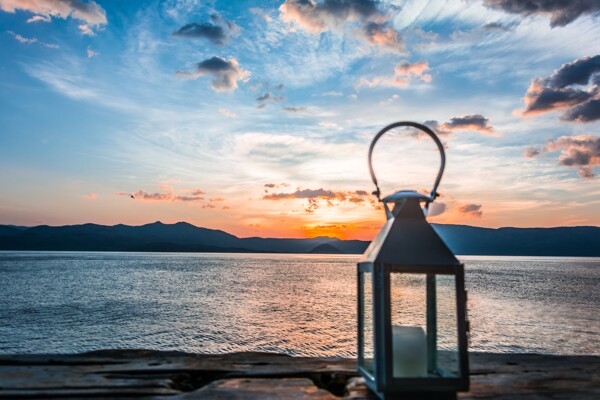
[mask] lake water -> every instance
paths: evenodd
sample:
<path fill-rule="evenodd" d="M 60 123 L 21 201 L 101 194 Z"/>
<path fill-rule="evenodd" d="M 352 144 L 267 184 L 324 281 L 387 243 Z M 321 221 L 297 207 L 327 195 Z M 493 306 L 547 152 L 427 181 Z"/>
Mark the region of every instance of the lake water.
<path fill-rule="evenodd" d="M 0 353 L 70 353 L 109 348 L 140 348 L 214 353 L 240 351 L 266 351 L 308 356 L 356 356 L 356 256 L 241 254 L 185 254 L 62 252 L 0 252 Z M 492 352 L 533 352 L 557 354 L 600 354 L 600 258 L 486 257 L 460 257 L 466 266 L 466 283 L 469 294 L 468 312 L 471 323 L 470 350 Z"/>

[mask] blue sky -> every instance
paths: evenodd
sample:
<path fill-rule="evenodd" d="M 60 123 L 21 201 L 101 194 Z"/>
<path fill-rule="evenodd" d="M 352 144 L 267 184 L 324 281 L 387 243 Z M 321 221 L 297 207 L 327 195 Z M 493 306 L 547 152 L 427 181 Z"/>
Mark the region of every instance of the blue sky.
<path fill-rule="evenodd" d="M 384 125 L 399 120 L 426 121 L 439 131 L 447 147 L 448 164 L 434 221 L 489 226 L 600 225 L 599 146 L 599 132 L 600 40 L 600 11 L 575 0 L 561 9 L 549 5 L 529 13 L 500 0 L 379 2 L 370 0 L 282 1 L 167 1 L 163 2 L 0 0 L 0 44 L 3 56 L 0 71 L 0 223 L 26 225 L 94 222 L 107 224 L 185 221 L 246 236 L 312 236 L 316 234 L 368 238 L 379 228 L 383 214 L 367 194 L 373 190 L 366 166 L 366 151 L 371 138 Z M 403 132 L 378 147 L 376 167 L 386 189 L 428 189 L 438 162 L 429 142 Z"/>

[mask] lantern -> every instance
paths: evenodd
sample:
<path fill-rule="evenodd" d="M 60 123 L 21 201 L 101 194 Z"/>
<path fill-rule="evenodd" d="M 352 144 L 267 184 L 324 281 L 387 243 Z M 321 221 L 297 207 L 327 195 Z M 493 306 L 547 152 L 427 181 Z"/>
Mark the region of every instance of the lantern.
<path fill-rule="evenodd" d="M 372 179 L 377 189 L 374 193 L 383 204 L 387 221 L 365 252 L 358 264 L 358 369 L 369 387 L 382 399 L 397 398 L 416 398 L 455 399 L 457 391 L 468 391 L 469 381 L 467 342 L 466 297 L 463 266 L 425 219 L 428 207 L 437 198 L 437 189 L 445 167 L 445 152 L 442 144 L 434 132 L 427 127 L 413 122 L 398 122 L 385 127 L 374 137 L 369 150 L 369 166 Z M 398 127 L 411 127 L 423 131 L 435 141 L 441 155 L 441 165 L 431 194 L 427 196 L 414 191 L 400 191 L 381 199 L 379 186 L 372 167 L 372 154 L 375 144 L 384 133 Z"/>

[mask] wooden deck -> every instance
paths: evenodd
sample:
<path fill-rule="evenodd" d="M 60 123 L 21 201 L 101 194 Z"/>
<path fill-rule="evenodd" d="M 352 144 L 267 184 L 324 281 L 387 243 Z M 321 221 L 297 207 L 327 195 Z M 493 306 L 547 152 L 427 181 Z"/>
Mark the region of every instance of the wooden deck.
<path fill-rule="evenodd" d="M 336 358 L 303 358 L 267 353 L 236 353 L 217 355 L 209 355 L 139 350 L 107 350 L 73 355 L 0 355 L 0 398 L 79 398 L 84 397 L 107 398 L 215 399 L 374 399 L 356 373 L 355 360 Z M 471 392 L 459 394 L 460 399 L 600 399 L 600 356 L 559 356 L 471 353 Z"/>

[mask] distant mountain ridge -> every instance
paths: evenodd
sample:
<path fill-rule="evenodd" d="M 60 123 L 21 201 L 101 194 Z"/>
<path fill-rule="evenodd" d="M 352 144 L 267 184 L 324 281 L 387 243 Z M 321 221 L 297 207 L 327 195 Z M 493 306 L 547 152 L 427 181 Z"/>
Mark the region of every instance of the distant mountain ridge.
<path fill-rule="evenodd" d="M 0 225 L 0 250 L 95 251 L 195 252 L 273 252 L 277 253 L 358 254 L 363 253 L 370 242 L 357 240 L 344 240 L 328 237 L 319 237 L 306 239 L 249 237 L 239 238 L 223 231 L 198 227 L 185 222 L 170 224 L 157 222 L 140 226 L 117 225 L 111 226 L 88 224 L 53 227 L 45 225 L 33 227 L 21 227 Z M 600 227 L 589 226 L 546 228 L 502 228 L 494 229 L 460 225 L 449 225 L 433 224 L 434 228 L 457 255 L 519 255 L 542 256 L 600 256 Z"/>

